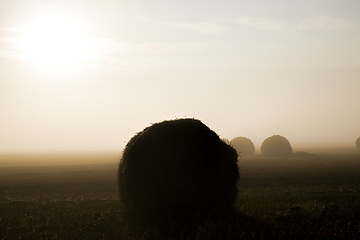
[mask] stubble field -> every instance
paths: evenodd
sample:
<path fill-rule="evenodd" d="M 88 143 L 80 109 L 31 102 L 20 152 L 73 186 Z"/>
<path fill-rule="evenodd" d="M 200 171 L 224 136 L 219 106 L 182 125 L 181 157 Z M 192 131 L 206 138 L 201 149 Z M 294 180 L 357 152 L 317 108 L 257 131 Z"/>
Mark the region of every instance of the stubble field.
<path fill-rule="evenodd" d="M 307 158 L 279 159 L 268 159 L 257 156 L 250 158 L 240 158 L 239 162 L 241 177 L 239 184 L 239 193 L 236 205 L 238 211 L 230 215 L 204 218 L 195 216 L 176 216 L 177 221 L 171 221 L 174 216 L 159 219 L 145 220 L 138 216 L 131 216 L 125 212 L 118 198 L 116 185 L 117 159 L 113 156 L 98 156 L 90 161 L 88 156 L 66 156 L 67 161 L 61 161 L 64 156 L 42 156 L 37 163 L 26 164 L 27 156 L 15 158 L 11 156 L 1 156 L 0 175 L 0 239 L 240 239 L 360 239 L 360 154 L 353 152 L 349 153 L 325 153 Z M 52 160 L 51 164 L 45 159 Z M 31 156 L 33 160 L 38 158 Z"/>

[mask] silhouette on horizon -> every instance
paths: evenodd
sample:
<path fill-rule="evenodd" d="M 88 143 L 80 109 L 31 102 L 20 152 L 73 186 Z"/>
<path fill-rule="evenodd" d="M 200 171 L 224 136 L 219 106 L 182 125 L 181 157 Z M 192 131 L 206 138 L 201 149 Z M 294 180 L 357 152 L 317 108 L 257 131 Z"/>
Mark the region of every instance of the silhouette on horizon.
<path fill-rule="evenodd" d="M 273 157 L 287 157 L 292 156 L 293 152 L 293 150 L 290 143 L 285 137 L 278 135 L 274 135 L 264 140 L 261 146 L 261 151 L 264 156 Z"/>
<path fill-rule="evenodd" d="M 230 141 L 231 146 L 235 148 L 240 156 L 254 156 L 255 152 L 255 147 L 253 143 L 249 138 L 243 137 L 236 137 Z"/>

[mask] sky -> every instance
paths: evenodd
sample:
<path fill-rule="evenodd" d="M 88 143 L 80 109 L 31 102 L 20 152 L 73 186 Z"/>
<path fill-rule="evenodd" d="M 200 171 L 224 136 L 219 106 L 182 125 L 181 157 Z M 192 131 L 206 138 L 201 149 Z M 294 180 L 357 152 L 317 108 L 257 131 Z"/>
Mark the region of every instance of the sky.
<path fill-rule="evenodd" d="M 295 149 L 304 146 L 330 146 L 339 145 L 353 147 L 360 134 L 360 0 L 310 0 L 294 1 L 276 0 L 272 1 L 262 0 L 243 1 L 217 0 L 168 1 L 162 0 L 147 1 L 77 0 L 73 1 L 1 0 L 0 5 L 0 153 L 112 151 L 122 151 L 127 141 L 136 133 L 153 123 L 176 118 L 193 117 L 201 120 L 222 138 L 231 139 L 241 136 L 251 139 L 258 150 L 263 140 L 273 135 L 281 135 L 287 138 Z"/>

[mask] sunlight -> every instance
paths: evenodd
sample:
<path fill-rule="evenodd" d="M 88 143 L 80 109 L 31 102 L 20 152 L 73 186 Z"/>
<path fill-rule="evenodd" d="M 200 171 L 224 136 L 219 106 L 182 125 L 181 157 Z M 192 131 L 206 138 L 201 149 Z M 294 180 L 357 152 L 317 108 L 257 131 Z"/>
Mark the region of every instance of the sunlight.
<path fill-rule="evenodd" d="M 41 66 L 51 70 L 65 70 L 74 67 L 78 63 L 86 59 L 87 55 L 90 51 L 88 42 L 83 33 L 83 28 L 75 21 L 66 15 L 53 14 L 49 15 L 46 15 L 34 22 L 27 32 L 22 44 L 26 54 L 26 58 L 31 61 L 38 63 Z"/>

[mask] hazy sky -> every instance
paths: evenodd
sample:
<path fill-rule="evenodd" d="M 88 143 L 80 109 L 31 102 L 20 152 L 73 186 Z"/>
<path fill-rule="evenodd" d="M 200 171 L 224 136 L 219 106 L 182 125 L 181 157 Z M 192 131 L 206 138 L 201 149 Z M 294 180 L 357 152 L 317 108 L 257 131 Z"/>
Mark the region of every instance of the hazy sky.
<path fill-rule="evenodd" d="M 281 0 L 217 1 L 213 0 L 169 1 L 164 0 L 146 1 L 75 0 L 70 1 L 2 0 L 0 4 L 0 152 L 57 151 L 94 151 L 121 150 L 132 135 L 152 123 L 174 118 L 193 117 L 200 119 L 221 136 L 230 140 L 235 137 L 244 136 L 250 138 L 258 149 L 265 138 L 277 134 L 285 136 L 294 148 L 307 144 L 347 144 L 352 147 L 360 133 L 360 0 L 307 0 L 295 1 Z"/>

